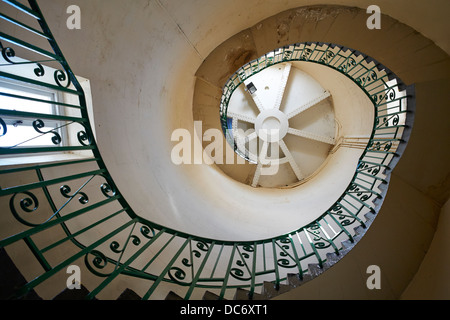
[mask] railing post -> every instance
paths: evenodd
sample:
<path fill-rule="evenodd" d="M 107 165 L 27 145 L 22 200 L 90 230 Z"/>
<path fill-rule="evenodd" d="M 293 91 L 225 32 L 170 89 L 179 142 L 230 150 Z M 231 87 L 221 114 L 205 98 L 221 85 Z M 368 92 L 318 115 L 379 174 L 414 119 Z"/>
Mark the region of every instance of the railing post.
<path fill-rule="evenodd" d="M 176 253 L 165 268 L 161 273 L 154 283 L 143 297 L 142 299 L 145 300 L 149 299 L 151 295 L 159 284 L 163 279 L 172 266 L 181 254 L 187 245 L 191 240 L 193 238 L 189 237 L 188 237 L 177 252 Z"/>
<path fill-rule="evenodd" d="M 165 232 L 164 228 L 163 230 L 161 230 L 144 245 L 134 254 L 125 262 L 115 269 L 114 272 L 109 275 L 107 279 L 106 279 L 98 286 L 92 291 L 89 294 L 86 298 L 88 299 L 92 299 L 102 290 L 115 278 L 121 273 L 137 258 L 157 239 Z M 124 250 L 122 253 L 125 251 L 125 247 Z"/>

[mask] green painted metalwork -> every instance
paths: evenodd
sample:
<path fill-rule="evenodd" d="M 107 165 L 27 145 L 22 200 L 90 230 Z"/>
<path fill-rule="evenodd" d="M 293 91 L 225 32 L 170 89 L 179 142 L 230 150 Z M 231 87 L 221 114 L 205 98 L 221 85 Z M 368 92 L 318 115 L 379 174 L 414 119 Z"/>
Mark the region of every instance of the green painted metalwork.
<path fill-rule="evenodd" d="M 35 0 L 28 0 L 29 6 L 12 0 L 2 0 L 1 6 L 15 9 L 36 19 L 40 30 L 5 14 L 1 13 L 0 47 L 1 51 L 0 78 L 47 88 L 76 97 L 79 103 L 61 101 L 53 102 L 23 95 L 0 92 L 0 96 L 69 108 L 78 112 L 78 116 L 44 114 L 31 111 L 15 111 L 0 107 L 0 140 L 10 134 L 4 118 L 33 119 L 33 127 L 37 135 L 55 136 L 55 130 L 41 131 L 44 119 L 61 121 L 66 128 L 79 127 L 74 131 L 78 145 L 65 145 L 63 139 L 53 139 L 53 146 L 37 147 L 10 146 L 0 149 L 0 165 L 4 156 L 54 154 L 84 150 L 91 154 L 83 159 L 56 161 L 23 165 L 0 166 L 0 204 L 3 215 L 11 214 L 11 235 L 4 230 L 0 236 L 0 247 L 7 249 L 16 244 L 25 244 L 42 269 L 40 275 L 32 279 L 11 298 L 19 298 L 47 281 L 73 263 L 83 263 L 85 272 L 90 272 L 101 280 L 93 285 L 87 300 L 100 296 L 116 278 L 123 276 L 139 279 L 149 284 L 142 299 L 151 299 L 160 287 L 164 290 L 164 283 L 176 284 L 185 290 L 185 299 L 191 298 L 195 290 L 213 290 L 222 298 L 237 288 L 249 289 L 250 298 L 266 280 L 278 286 L 290 272 L 298 273 L 301 279 L 309 273 L 308 265 L 313 264 L 324 267 L 329 254 L 340 254 L 343 241 L 355 241 L 355 227 L 365 228 L 364 215 L 368 213 L 376 214 L 379 208 L 376 201 L 385 197 L 389 175 L 405 146 L 413 118 L 409 106 L 413 97 L 413 87 L 406 88 L 396 76 L 380 64 L 359 52 L 335 44 L 317 43 L 301 43 L 281 48 L 248 63 L 231 76 L 224 88 L 221 104 L 221 117 L 223 128 L 227 128 L 227 105 L 233 91 L 250 76 L 278 63 L 289 61 L 307 61 L 324 65 L 339 71 L 357 84 L 373 102 L 375 113 L 373 132 L 364 150 L 352 181 L 335 204 L 313 222 L 305 226 L 294 226 L 292 232 L 274 238 L 243 242 L 224 241 L 199 237 L 153 223 L 138 216 L 122 196 L 103 161 L 95 141 L 87 111 L 85 93 L 59 48 Z M 19 39 L 7 33 L 17 28 L 48 40 L 49 48 L 41 48 L 25 39 Z M 17 58 L 13 47 L 18 47 L 37 57 L 27 62 Z M 14 68 L 32 67 L 34 76 L 26 77 L 14 73 Z M 42 75 L 49 72 L 54 74 L 53 83 L 43 82 Z M 64 250 L 68 256 L 59 256 L 51 253 L 59 249 Z M 64 281 L 56 291 L 60 292 L 66 286 Z M 396 84 L 387 84 L 392 79 L 396 80 Z M 43 218 L 36 223 L 35 217 Z"/>

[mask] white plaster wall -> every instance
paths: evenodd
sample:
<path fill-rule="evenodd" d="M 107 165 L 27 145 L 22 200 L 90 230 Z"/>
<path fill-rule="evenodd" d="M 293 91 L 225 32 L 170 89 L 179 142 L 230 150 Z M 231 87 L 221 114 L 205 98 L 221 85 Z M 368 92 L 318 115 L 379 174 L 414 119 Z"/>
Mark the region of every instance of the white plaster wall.
<path fill-rule="evenodd" d="M 450 299 L 450 281 L 448 273 L 448 266 L 450 263 L 450 239 L 448 235 L 450 227 L 450 200 L 448 200 L 441 210 L 437 227 L 436 232 L 432 241 L 429 249 L 418 271 L 407 288 L 402 294 L 401 299 L 409 300 L 414 299 L 446 300 Z"/>

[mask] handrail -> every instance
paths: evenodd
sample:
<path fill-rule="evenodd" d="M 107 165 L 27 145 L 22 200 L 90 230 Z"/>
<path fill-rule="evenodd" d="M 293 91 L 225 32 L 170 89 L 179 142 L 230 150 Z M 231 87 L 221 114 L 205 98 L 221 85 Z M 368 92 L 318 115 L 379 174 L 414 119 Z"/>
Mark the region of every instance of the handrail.
<path fill-rule="evenodd" d="M 8 230 L 0 229 L 0 248 L 24 242 L 44 271 L 17 291 L 11 298 L 19 298 L 51 278 L 58 272 L 83 258 L 86 270 L 99 277 L 102 281 L 92 285 L 91 293 L 85 298 L 92 299 L 103 292 L 116 277 L 124 275 L 148 281 L 148 288 L 143 298 L 150 300 L 164 283 L 178 284 L 186 289 L 184 298 L 189 300 L 194 290 L 214 290 L 224 299 L 231 290 L 238 288 L 249 288 L 250 296 L 265 282 L 272 282 L 278 286 L 292 272 L 298 273 L 301 278 L 310 273 L 309 265 L 327 266 L 330 255 L 338 256 L 344 251 L 342 243 L 346 241 L 357 242 L 361 228 L 368 228 L 367 216 L 378 213 L 381 199 L 386 195 L 389 175 L 407 142 L 412 123 L 411 107 L 414 92 L 412 87 L 407 87 L 386 68 L 361 53 L 335 44 L 315 43 L 301 43 L 279 49 L 245 65 L 232 75 L 223 90 L 224 94 L 221 103 L 221 117 L 223 128 L 227 125 L 226 109 L 230 95 L 246 78 L 274 64 L 295 60 L 321 64 L 333 68 L 348 77 L 364 91 L 374 104 L 375 112 L 374 127 L 351 183 L 334 205 L 309 225 L 296 227 L 292 232 L 268 239 L 236 242 L 199 237 L 153 223 L 137 215 L 121 194 L 103 161 L 89 120 L 85 93 L 58 46 L 35 0 L 29 0 L 29 7 L 16 1 L 3 0 L 3 4 L 14 8 L 35 18 L 42 32 L 4 14 L 0 16 L 8 24 L 5 29 L 22 28 L 32 35 L 47 38 L 51 49 L 39 47 L 27 39 L 17 39 L 2 31 L 0 37 L 3 64 L 0 68 L 0 78 L 51 89 L 77 97 L 78 103 L 59 101 L 55 103 L 24 95 L 1 92 L 0 96 L 58 106 L 63 112 L 59 115 L 46 115 L 36 112 L 13 111 L 0 106 L 0 140 L 10 134 L 6 118 L 35 119 L 32 126 L 38 137 L 49 136 L 52 146 L 27 147 L 18 145 L 0 148 L 0 155 L 23 154 L 29 156 L 38 153 L 63 154 L 67 151 L 85 150 L 91 154 L 83 159 L 58 160 L 47 164 L 21 165 L 0 168 L 0 203 L 3 209 L 8 207 L 13 219 L 8 219 Z M 78 141 L 76 145 L 69 145 L 58 129 L 71 128 Z M 25 63 L 16 56 L 14 48 L 5 43 L 24 49 L 27 56 L 38 55 L 35 60 L 30 59 Z M 25 66 L 33 68 L 32 75 L 27 77 L 14 74 L 13 69 Z M 45 132 L 43 119 L 59 120 L 61 125 Z M 52 255 L 54 248 L 62 248 L 71 254 L 68 258 Z M 66 107 L 79 112 L 77 116 L 66 116 L 63 111 Z M 42 76 L 50 72 L 54 74 L 51 83 Z M 44 65 L 41 55 L 52 58 Z M 55 231 L 60 227 L 64 233 Z"/>

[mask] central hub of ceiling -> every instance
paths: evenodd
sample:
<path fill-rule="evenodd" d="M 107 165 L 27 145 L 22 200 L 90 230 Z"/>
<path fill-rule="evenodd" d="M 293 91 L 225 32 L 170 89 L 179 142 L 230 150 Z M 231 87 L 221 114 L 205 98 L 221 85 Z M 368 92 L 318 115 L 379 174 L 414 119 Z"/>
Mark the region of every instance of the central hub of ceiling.
<path fill-rule="evenodd" d="M 269 109 L 267 110 L 263 110 L 257 117 L 255 123 L 255 131 L 259 138 L 267 142 L 277 142 L 283 139 L 286 135 L 288 131 L 289 125 L 288 118 L 284 113 L 277 109 Z"/>

